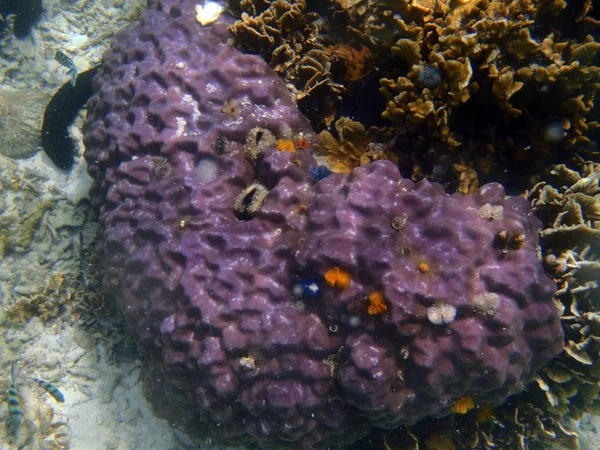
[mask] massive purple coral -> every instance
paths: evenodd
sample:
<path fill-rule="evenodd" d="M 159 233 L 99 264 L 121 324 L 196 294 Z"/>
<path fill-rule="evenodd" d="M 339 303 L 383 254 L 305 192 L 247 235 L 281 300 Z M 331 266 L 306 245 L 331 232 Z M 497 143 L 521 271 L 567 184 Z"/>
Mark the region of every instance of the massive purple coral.
<path fill-rule="evenodd" d="M 105 56 L 102 71 L 96 78 L 85 131 L 86 155 L 94 182 L 93 197 L 105 226 L 106 283 L 139 338 L 145 358 L 145 391 L 158 413 L 193 435 L 218 436 L 235 442 L 272 448 L 333 447 L 356 440 L 374 426 L 393 427 L 433 415 L 447 414 L 455 400 L 467 394 L 482 404 L 496 404 L 520 390 L 536 370 L 562 349 L 562 333 L 552 296 L 556 288 L 537 261 L 538 224 L 524 198 L 505 198 L 501 185 L 486 185 L 472 196 L 446 195 L 438 184 L 404 180 L 391 162 L 378 162 L 358 168 L 350 175 L 336 174 L 312 184 L 308 170 L 317 166 L 308 149 L 290 153 L 276 151 L 272 138 L 312 137 L 309 124 L 297 110 L 287 88 L 258 56 L 243 55 L 226 43 L 225 23 L 203 28 L 194 19 L 195 2 L 156 2 L 137 25 L 120 32 Z M 352 276 L 350 288 L 342 290 L 325 285 L 323 275 L 336 266 Z M 385 315 L 373 316 L 366 314 L 366 296 L 380 290 L 388 306 Z M 293 285 L 305 278 L 315 278 L 322 288 L 320 296 L 300 298 Z M 428 310 L 444 305 L 456 309 L 456 318 L 438 326 L 428 319 Z M 510 237 L 522 235 L 526 242 L 511 246 Z"/>

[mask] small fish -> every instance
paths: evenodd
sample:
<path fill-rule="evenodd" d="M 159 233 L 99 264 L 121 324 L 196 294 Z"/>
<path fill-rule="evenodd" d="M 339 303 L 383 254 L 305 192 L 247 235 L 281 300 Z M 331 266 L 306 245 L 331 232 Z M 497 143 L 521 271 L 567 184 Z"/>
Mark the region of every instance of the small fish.
<path fill-rule="evenodd" d="M 382 26 L 378 28 L 371 28 L 369 31 L 369 35 L 377 39 L 384 40 L 388 40 L 396 37 L 401 32 L 397 29 L 391 30 Z"/>
<path fill-rule="evenodd" d="M 8 406 L 10 421 L 14 432 L 17 433 L 22 422 L 22 418 L 23 412 L 21 411 L 19 399 L 15 381 L 15 365 L 14 361 L 11 365 L 11 382 L 10 387 L 8 393 Z"/>
<path fill-rule="evenodd" d="M 310 175 L 312 179 L 313 182 L 317 182 L 322 180 L 332 174 L 333 172 L 325 166 L 323 165 L 322 165 L 315 168 L 311 168 L 310 171 Z"/>
<path fill-rule="evenodd" d="M 77 68 L 73 60 L 61 51 L 57 51 L 55 54 L 55 60 L 68 69 L 67 74 L 71 74 L 71 82 L 72 86 L 75 86 L 76 80 L 78 73 Z"/>
<path fill-rule="evenodd" d="M 64 403 L 65 399 L 62 393 L 52 384 L 44 380 L 37 378 L 32 378 L 32 379 L 40 384 L 44 390 L 50 394 L 57 402 Z"/>

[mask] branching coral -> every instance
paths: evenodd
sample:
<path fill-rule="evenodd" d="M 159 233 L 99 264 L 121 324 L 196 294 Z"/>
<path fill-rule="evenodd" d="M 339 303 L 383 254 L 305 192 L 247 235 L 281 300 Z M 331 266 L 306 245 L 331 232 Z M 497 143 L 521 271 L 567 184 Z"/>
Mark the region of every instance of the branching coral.
<path fill-rule="evenodd" d="M 55 271 L 48 274 L 44 285 L 30 292 L 21 292 L 15 295 L 15 300 L 5 307 L 6 315 L 11 322 L 24 324 L 34 317 L 39 317 L 42 322 L 48 322 L 56 318 L 66 311 L 69 318 L 86 326 L 102 328 L 107 332 L 106 320 L 114 316 L 116 312 L 116 306 L 113 301 L 101 287 L 100 275 L 97 271 L 97 251 L 89 260 L 85 270 L 76 277 L 74 274 Z"/>
<path fill-rule="evenodd" d="M 391 450 L 424 448 L 429 449 L 451 448 L 461 450 L 475 449 L 488 450 L 500 449 L 544 450 L 557 443 L 564 449 L 580 449 L 577 434 L 565 427 L 556 419 L 545 415 L 543 410 L 528 403 L 512 400 L 503 405 L 493 408 L 485 406 L 472 409 L 472 403 L 467 404 L 468 408 L 461 404 L 459 412 L 442 419 L 427 419 L 411 427 L 404 427 L 397 430 L 384 432 L 382 438 L 383 448 Z M 441 447 L 443 442 L 452 443 L 452 447 Z M 444 441 L 440 440 L 438 436 L 444 436 Z M 433 442 L 437 445 L 432 447 Z"/>
<path fill-rule="evenodd" d="M 331 132 L 324 130 L 318 135 L 318 144 L 317 149 L 324 157 L 328 166 L 335 172 L 340 172 L 349 173 L 354 168 L 372 161 L 384 159 L 390 159 L 397 162 L 395 155 L 391 152 L 386 144 L 375 141 L 379 138 L 382 138 L 382 133 L 378 130 L 374 128 L 368 130 L 360 123 L 346 117 L 342 117 L 335 122 L 335 129 L 337 133 L 337 140 Z"/>
<path fill-rule="evenodd" d="M 586 31 L 599 26 L 588 7 L 567 6 L 565 2 L 474 0 L 430 1 L 426 0 L 376 1 L 333 1 L 332 23 L 345 25 L 345 39 L 368 48 L 374 59 L 381 92 L 387 102 L 382 117 L 399 126 L 399 152 L 409 154 L 402 159 L 411 159 L 416 178 L 432 175 L 433 166 L 445 155 L 451 155 L 454 161 L 469 169 L 470 188 L 465 178 L 448 187 L 467 193 L 477 187 L 477 178 L 503 177 L 507 165 L 524 174 L 520 183 L 525 189 L 535 161 L 560 155 L 565 149 L 587 145 L 600 134 L 600 126 L 591 117 L 595 92 L 600 81 L 600 70 L 597 66 L 600 45 L 588 34 L 580 32 L 582 23 L 588 24 Z M 446 172 L 446 181 L 466 175 L 464 171 Z M 573 34 L 572 39 L 561 37 L 568 33 Z"/>
<path fill-rule="evenodd" d="M 556 31 L 545 26 L 545 17 L 539 8 L 541 3 L 515 0 L 510 2 L 488 1 L 470 2 L 453 9 L 453 2 L 433 2 L 426 8 L 419 2 L 402 2 L 395 8 L 399 13 L 390 25 L 399 29 L 398 39 L 390 49 L 406 67 L 405 74 L 397 78 L 385 77 L 381 79 L 381 91 L 388 102 L 384 117 L 403 125 L 407 120 L 414 132 L 428 132 L 424 145 L 436 145 L 436 155 L 457 149 L 468 160 L 475 160 L 478 173 L 487 177 L 501 161 L 527 162 L 576 145 L 588 144 L 598 133 L 598 123 L 588 119 L 593 103 L 594 93 L 600 81 L 600 69 L 591 64 L 597 53 L 598 45 L 590 35 L 581 42 L 560 40 Z M 438 68 L 442 74 L 440 86 L 432 89 L 416 81 L 426 63 Z M 545 131 L 552 121 L 563 125 L 563 132 L 558 139 L 551 139 Z M 380 9 L 374 8 L 383 21 L 385 14 Z M 477 119 L 477 115 L 484 116 L 487 120 Z"/>
<path fill-rule="evenodd" d="M 13 321 L 19 323 L 24 323 L 33 317 L 39 317 L 44 323 L 49 320 L 58 316 L 61 310 L 71 299 L 74 292 L 65 285 L 65 276 L 61 273 L 54 273 L 48 279 L 46 285 L 40 291 L 31 293 L 24 293 L 18 296 L 15 302 L 6 308 L 7 316 Z"/>
<path fill-rule="evenodd" d="M 433 179 L 443 182 L 448 188 L 466 193 L 472 192 L 483 181 L 505 176 L 507 166 L 523 176 L 517 180 L 525 188 L 538 160 L 558 156 L 566 149 L 588 145 L 600 135 L 600 126 L 591 117 L 595 92 L 600 82 L 600 70 L 597 63 L 600 47 L 591 34 L 570 29 L 594 30 L 600 27 L 590 7 L 566 6 L 565 2 L 477 0 L 402 0 L 398 1 L 352 0 L 330 0 L 330 9 L 312 13 L 304 0 L 267 2 L 248 0 L 235 5 L 242 17 L 231 28 L 236 44 L 244 49 L 260 53 L 285 80 L 313 124 L 332 124 L 344 109 L 343 94 L 351 91 L 356 103 L 373 103 L 371 92 L 355 85 L 378 78 L 385 103 L 381 116 L 396 127 L 397 149 L 413 165 L 406 170 L 416 179 L 432 176 L 435 163 L 448 154 L 458 166 Z M 573 35 L 571 40 L 561 36 L 568 33 Z"/>
<path fill-rule="evenodd" d="M 326 47 L 325 51 L 330 58 L 332 67 L 331 70 L 336 79 L 340 79 L 343 81 L 357 81 L 363 79 L 373 68 L 373 61 L 372 56 L 368 47 L 362 46 L 355 46 L 347 44 L 338 44 Z"/>
<path fill-rule="evenodd" d="M 242 12 L 241 18 L 230 27 L 236 45 L 248 51 L 260 53 L 273 68 L 288 82 L 288 86 L 307 113 L 317 121 L 324 120 L 328 125 L 333 121 L 334 107 L 344 89 L 342 85 L 334 80 L 332 74 L 332 59 L 338 66 L 348 59 L 345 55 L 346 46 L 327 48 L 320 40 L 320 26 L 319 17 L 316 13 L 306 12 L 306 0 L 277 0 L 272 2 L 256 1 L 241 1 L 238 8 Z M 362 71 L 355 66 L 343 71 L 342 78 L 355 77 Z"/>
<path fill-rule="evenodd" d="M 559 286 L 557 305 L 562 312 L 562 321 L 566 336 L 565 352 L 541 372 L 536 381 L 546 400 L 546 408 L 553 414 L 560 416 L 568 415 L 577 420 L 586 412 L 597 413 L 600 409 L 600 371 L 596 368 L 600 349 L 600 320 L 597 297 L 600 284 L 600 266 L 598 259 L 600 248 L 600 164 L 579 162 L 575 171 L 561 164 L 552 169 L 550 182 L 539 182 L 529 194 L 537 214 L 550 226 L 541 232 L 542 244 L 545 249 L 544 260 L 548 270 L 556 280 Z"/>

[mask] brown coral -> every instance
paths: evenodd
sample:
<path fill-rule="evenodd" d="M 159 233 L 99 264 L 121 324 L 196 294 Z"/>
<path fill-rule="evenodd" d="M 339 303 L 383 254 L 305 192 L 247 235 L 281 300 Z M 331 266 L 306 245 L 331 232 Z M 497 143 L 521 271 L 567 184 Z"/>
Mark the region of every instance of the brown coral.
<path fill-rule="evenodd" d="M 373 92 L 359 91 L 372 77 L 380 79 L 380 91 L 386 101 L 381 116 L 396 126 L 397 143 L 407 173 L 413 173 L 413 179 L 431 177 L 436 162 L 449 154 L 455 162 L 469 168 L 473 173 L 457 170 L 433 176 L 448 188 L 469 192 L 476 185 L 475 181 L 502 180 L 507 167 L 516 169 L 511 179 L 526 189 L 534 162 L 546 159 L 574 146 L 588 145 L 600 136 L 600 124 L 591 119 L 594 91 L 600 81 L 600 68 L 593 66 L 600 52 L 600 46 L 588 32 L 578 32 L 575 39 L 562 38 L 560 27 L 564 17 L 578 24 L 586 24 L 585 30 L 600 29 L 600 22 L 590 16 L 592 9 L 583 5 L 567 6 L 565 2 L 542 2 L 538 0 L 409 0 L 387 1 L 361 0 L 330 0 L 331 9 L 320 9 L 320 16 L 310 11 L 305 0 L 244 0 L 239 3 L 240 19 L 231 28 L 236 43 L 245 49 L 261 53 L 284 79 L 315 126 L 328 125 L 336 120 L 336 109 L 343 108 L 345 95 L 351 94 L 359 105 L 361 95 L 372 96 Z M 353 119 L 373 123 L 373 117 L 361 118 L 359 113 Z"/>
<path fill-rule="evenodd" d="M 419 170 L 427 176 L 434 162 L 449 153 L 471 164 L 478 176 L 486 178 L 501 175 L 508 163 L 524 171 L 527 162 L 537 161 L 574 146 L 588 145 L 600 135 L 598 122 L 590 119 L 594 94 L 600 80 L 600 68 L 596 67 L 600 46 L 590 34 L 582 34 L 579 40 L 561 39 L 557 29 L 563 16 L 577 17 L 577 23 L 593 23 L 589 7 L 582 6 L 575 15 L 564 2 L 469 0 L 452 1 L 402 0 L 395 2 L 362 2 L 370 6 L 368 14 L 360 15 L 356 9 L 345 10 L 351 17 L 348 32 L 355 39 L 368 46 L 378 62 L 384 57 L 379 66 L 381 92 L 387 103 L 382 116 L 402 127 L 406 142 L 418 147 Z M 439 86 L 432 88 L 419 83 L 419 74 L 424 66 L 435 66 L 442 76 Z M 385 29 L 393 31 L 393 42 L 383 35 Z M 561 132 L 551 133 L 554 124 L 560 124 Z M 525 187 L 525 175 L 521 183 Z M 386 57 L 391 50 L 392 58 Z"/>
<path fill-rule="evenodd" d="M 576 164 L 577 170 L 573 170 L 562 164 L 552 168 L 550 182 L 540 182 L 529 193 L 535 212 L 549 226 L 541 232 L 542 243 L 546 251 L 544 261 L 549 272 L 558 282 L 557 305 L 562 312 L 562 320 L 566 339 L 565 352 L 547 366 L 536 379 L 537 386 L 544 393 L 548 410 L 558 417 L 568 415 L 577 421 L 584 412 L 595 413 L 600 410 L 600 371 L 595 367 L 600 353 L 600 316 L 594 297 L 600 287 L 600 264 L 597 259 L 600 248 L 600 164 L 580 161 Z"/>
<path fill-rule="evenodd" d="M 332 68 L 331 70 L 336 79 L 344 81 L 357 81 L 363 79 L 373 68 L 373 59 L 370 50 L 364 46 L 355 46 L 347 44 L 335 44 L 337 45 L 325 47 L 325 51 L 331 61 Z"/>
<path fill-rule="evenodd" d="M 15 301 L 6 308 L 6 312 L 10 320 L 16 323 L 26 323 L 33 317 L 39 317 L 43 322 L 47 322 L 52 319 L 57 317 L 60 313 L 70 302 L 73 294 L 73 289 L 70 287 L 72 280 L 65 284 L 65 275 L 59 272 L 55 272 L 49 276 L 45 286 L 37 291 L 29 293 L 24 293 L 18 296 Z"/>
<path fill-rule="evenodd" d="M 290 88 L 309 117 L 317 123 L 323 121 L 330 125 L 334 118 L 334 106 L 341 98 L 344 87 L 333 78 L 331 71 L 331 56 L 325 50 L 325 46 L 319 39 L 319 27 L 316 20 L 320 18 L 316 13 L 306 12 L 306 0 L 276 0 L 268 3 L 262 2 L 258 5 L 252 1 L 240 1 L 241 18 L 230 27 L 236 45 L 245 50 L 259 52 L 276 71 L 287 81 Z M 356 76 L 356 68 L 351 71 Z"/>
<path fill-rule="evenodd" d="M 337 132 L 337 139 L 327 130 L 322 131 L 318 136 L 318 142 L 317 149 L 324 157 L 329 168 L 333 171 L 338 173 L 343 172 L 348 173 L 358 166 L 375 160 L 386 159 L 390 159 L 397 162 L 397 158 L 388 148 L 385 144 L 375 142 L 378 137 L 376 129 L 372 129 L 366 130 L 362 124 L 346 117 L 342 117 L 335 122 L 335 129 Z"/>
<path fill-rule="evenodd" d="M 411 427 L 404 427 L 397 430 L 385 432 L 383 436 L 383 447 L 390 450 L 411 449 L 431 449 L 454 448 L 463 450 L 472 449 L 490 450 L 499 449 L 545 449 L 556 443 L 566 449 L 579 449 L 578 437 L 576 433 L 570 430 L 554 417 L 547 417 L 543 410 L 527 402 L 514 399 L 507 404 L 492 408 L 488 406 L 468 411 L 464 414 L 456 414 L 440 419 L 426 419 Z M 536 442 L 534 446 L 527 445 L 528 442 Z"/>

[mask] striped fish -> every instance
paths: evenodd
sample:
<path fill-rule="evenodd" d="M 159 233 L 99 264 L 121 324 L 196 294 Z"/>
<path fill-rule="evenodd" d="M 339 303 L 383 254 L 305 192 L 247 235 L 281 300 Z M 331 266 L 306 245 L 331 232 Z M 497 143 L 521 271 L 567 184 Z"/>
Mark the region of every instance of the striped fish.
<path fill-rule="evenodd" d="M 15 381 L 15 368 L 16 366 L 14 362 L 12 362 L 11 367 L 11 382 L 10 387 L 8 393 L 8 404 L 9 416 L 13 431 L 17 433 L 22 423 L 23 412 L 21 411 L 19 399 Z"/>
<path fill-rule="evenodd" d="M 78 73 L 77 68 L 73 60 L 61 51 L 57 51 L 55 54 L 55 60 L 68 69 L 67 74 L 71 74 L 71 82 L 72 86 L 75 86 L 76 80 Z"/>
<path fill-rule="evenodd" d="M 65 399 L 62 393 L 52 384 L 44 380 L 37 378 L 32 378 L 32 379 L 40 384 L 44 390 L 48 393 L 58 402 L 62 403 L 66 400 Z"/>

